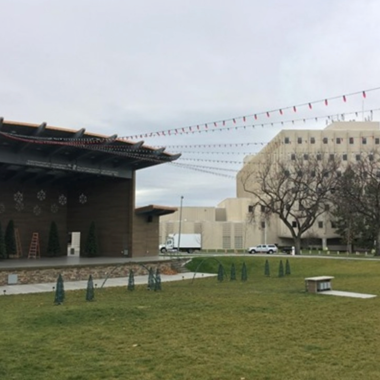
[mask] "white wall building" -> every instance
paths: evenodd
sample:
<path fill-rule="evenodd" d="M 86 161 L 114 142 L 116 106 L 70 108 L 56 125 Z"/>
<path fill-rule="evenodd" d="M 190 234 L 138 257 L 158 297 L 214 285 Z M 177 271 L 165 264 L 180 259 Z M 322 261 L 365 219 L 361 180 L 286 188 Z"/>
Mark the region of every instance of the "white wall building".
<path fill-rule="evenodd" d="M 252 221 L 252 207 L 254 199 L 250 193 L 244 191 L 242 182 L 246 171 L 255 171 L 265 157 L 285 161 L 291 161 L 296 156 L 303 155 L 305 160 L 311 155 L 327 155 L 340 158 L 343 167 L 348 163 L 359 160 L 363 155 L 367 155 L 372 151 L 380 151 L 380 122 L 335 122 L 321 130 L 283 130 L 266 145 L 258 154 L 246 157 L 242 168 L 237 175 L 236 187 L 237 191 L 237 198 L 230 198 L 222 201 L 215 207 L 182 207 L 181 233 L 202 233 L 202 248 L 210 250 L 216 249 L 237 250 L 245 249 L 249 246 L 264 243 L 275 243 L 281 245 L 292 245 L 290 231 L 278 217 L 274 216 L 267 220 L 258 212 Z M 303 246 L 330 246 L 339 244 L 339 236 L 335 233 L 334 224 L 328 213 L 322 215 L 311 229 L 303 235 Z M 164 243 L 168 234 L 179 232 L 179 212 L 160 217 L 160 243 Z"/>

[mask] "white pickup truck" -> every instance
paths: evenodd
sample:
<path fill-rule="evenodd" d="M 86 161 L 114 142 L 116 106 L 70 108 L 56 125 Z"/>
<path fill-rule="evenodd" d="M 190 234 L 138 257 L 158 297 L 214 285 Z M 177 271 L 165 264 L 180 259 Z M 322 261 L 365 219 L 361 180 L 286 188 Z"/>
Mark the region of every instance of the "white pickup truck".
<path fill-rule="evenodd" d="M 247 250 L 249 254 L 262 253 L 270 254 L 279 252 L 278 251 L 278 249 L 276 245 L 272 244 L 262 244 L 257 246 L 249 247 Z"/>

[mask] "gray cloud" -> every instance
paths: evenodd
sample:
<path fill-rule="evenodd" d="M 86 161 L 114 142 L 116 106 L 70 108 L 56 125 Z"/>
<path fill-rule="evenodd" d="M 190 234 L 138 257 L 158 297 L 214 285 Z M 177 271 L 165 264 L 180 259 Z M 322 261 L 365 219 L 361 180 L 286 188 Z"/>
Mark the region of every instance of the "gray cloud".
<path fill-rule="evenodd" d="M 84 127 L 93 132 L 129 136 L 205 123 L 279 108 L 378 86 L 380 82 L 380 74 L 377 68 L 380 58 L 378 24 L 380 5 L 376 0 L 287 1 L 275 0 L 262 1 L 242 0 L 220 2 L 214 1 L 143 0 L 136 2 L 118 0 L 102 1 L 91 0 L 57 2 L 37 0 L 22 0 L 15 2 L 0 0 L 2 19 L 0 75 L 0 115 L 10 120 L 39 123 L 45 121 L 52 125 L 78 129 Z M 149 145 L 168 146 L 167 151 L 192 150 L 192 154 L 183 153 L 183 158 L 194 158 L 202 161 L 177 161 L 185 166 L 191 164 L 238 170 L 242 164 L 226 164 L 231 158 L 227 153 L 243 149 L 232 144 L 269 141 L 282 127 L 325 127 L 325 120 L 321 116 L 378 107 L 379 92 L 372 92 L 364 102 L 360 96 L 349 98 L 347 102 L 331 101 L 328 107 L 316 103 L 312 111 L 300 108 L 296 114 L 289 111 L 283 116 L 272 114 L 270 120 L 262 118 L 263 127 L 230 129 L 224 131 L 183 134 L 143 139 Z M 137 205 L 151 204 L 177 205 L 182 194 L 188 205 L 215 205 L 224 198 L 235 196 L 235 180 L 173 165 L 161 165 L 137 173 Z M 174 145 L 193 145 L 210 143 L 209 151 L 216 152 L 208 157 L 198 148 L 169 148 Z M 318 121 L 280 125 L 276 121 L 318 116 Z M 244 151 L 255 152 L 261 147 L 252 145 L 232 158 L 242 163 Z M 224 148 L 212 146 L 218 144 L 231 144 Z M 219 162 L 212 163 L 205 160 L 214 159 Z"/>

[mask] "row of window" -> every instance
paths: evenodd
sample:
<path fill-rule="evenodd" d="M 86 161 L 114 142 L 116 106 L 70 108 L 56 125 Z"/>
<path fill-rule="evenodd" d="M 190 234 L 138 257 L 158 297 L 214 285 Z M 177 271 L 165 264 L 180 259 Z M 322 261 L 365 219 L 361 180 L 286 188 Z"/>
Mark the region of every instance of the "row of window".
<path fill-rule="evenodd" d="M 318 228 L 320 228 L 320 229 L 324 228 L 324 222 L 322 221 L 318 221 Z M 336 229 L 337 227 L 336 223 L 332 221 L 331 222 L 331 228 Z M 293 220 L 292 225 L 293 228 L 297 228 L 297 222 Z M 266 228 L 266 224 L 265 222 L 261 222 L 261 228 L 264 229 Z"/>
<path fill-rule="evenodd" d="M 355 159 L 356 161 L 360 161 L 362 157 L 362 155 L 360 154 L 355 154 Z M 370 162 L 374 160 L 374 155 L 372 154 L 370 154 L 366 156 Z M 319 153 L 315 155 L 316 159 L 320 161 L 322 160 L 322 155 L 323 154 Z M 329 154 L 329 159 L 332 160 L 333 160 L 338 157 L 336 154 Z M 306 153 L 302 155 L 304 160 L 309 160 L 310 155 Z M 348 159 L 348 154 L 342 154 L 342 159 L 343 161 L 347 161 Z M 292 153 L 291 156 L 291 160 L 296 160 L 296 156 L 297 157 L 295 153 Z"/>
<path fill-rule="evenodd" d="M 318 228 L 320 228 L 320 229 L 324 228 L 324 222 L 322 221 L 318 221 Z M 332 221 L 330 222 L 331 224 L 331 228 L 336 229 L 337 227 L 336 223 Z M 297 223 L 298 222 L 294 221 L 293 220 L 292 225 L 293 228 L 297 228 Z"/>
<path fill-rule="evenodd" d="M 336 138 L 335 139 L 335 143 L 337 144 L 341 144 L 343 142 L 343 138 L 338 137 Z M 361 143 L 364 145 L 368 144 L 367 143 L 367 137 L 363 137 L 361 139 Z M 349 137 L 348 140 L 349 144 L 354 144 L 355 138 L 353 137 Z M 289 137 L 285 137 L 284 139 L 284 143 L 286 144 L 290 144 L 291 142 Z M 378 145 L 380 144 L 380 137 L 375 137 L 374 140 L 375 144 Z M 302 137 L 297 137 L 297 142 L 298 144 L 302 144 L 304 140 L 303 139 Z M 316 139 L 314 137 L 310 137 L 310 141 L 311 145 L 316 143 Z M 325 136 L 322 140 L 323 144 L 328 144 L 328 140 L 330 140 L 326 137 Z M 305 144 L 309 141 L 305 140 Z M 334 140 L 334 139 L 332 139 L 333 142 Z"/>

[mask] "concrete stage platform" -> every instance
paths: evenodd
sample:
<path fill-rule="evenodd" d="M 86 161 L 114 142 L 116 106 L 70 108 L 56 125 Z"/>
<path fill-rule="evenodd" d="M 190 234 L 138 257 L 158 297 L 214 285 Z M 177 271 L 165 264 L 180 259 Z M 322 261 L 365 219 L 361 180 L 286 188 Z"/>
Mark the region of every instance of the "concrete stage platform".
<path fill-rule="evenodd" d="M 0 270 L 4 270 L 28 268 L 47 268 L 52 267 L 57 268 L 61 267 L 78 266 L 105 265 L 112 265 L 134 263 L 143 263 L 147 262 L 152 263 L 161 262 L 165 262 L 173 260 L 173 257 L 156 255 L 158 256 L 154 256 L 133 258 L 123 257 L 96 257 L 92 258 L 82 257 L 72 257 L 68 256 L 53 258 L 47 258 L 45 257 L 37 259 L 26 259 L 28 258 L 14 259 L 0 260 Z"/>

